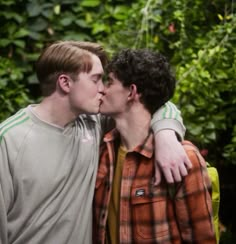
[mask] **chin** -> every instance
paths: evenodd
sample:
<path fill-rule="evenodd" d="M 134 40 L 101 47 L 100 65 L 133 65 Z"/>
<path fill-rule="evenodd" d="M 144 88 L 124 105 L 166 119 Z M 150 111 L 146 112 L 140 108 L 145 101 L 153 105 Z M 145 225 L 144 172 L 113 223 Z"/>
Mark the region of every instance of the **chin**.
<path fill-rule="evenodd" d="M 97 108 L 90 109 L 84 110 L 83 109 L 83 114 L 94 115 L 99 113 L 99 107 Z"/>
<path fill-rule="evenodd" d="M 110 115 L 112 113 L 110 113 L 105 110 L 100 109 L 100 113 L 106 115 Z"/>
<path fill-rule="evenodd" d="M 98 114 L 99 112 L 99 110 L 93 110 L 95 111 L 91 111 L 87 112 L 87 114 L 94 115 L 94 114 Z"/>
<path fill-rule="evenodd" d="M 111 110 L 110 106 L 104 106 L 104 105 L 103 103 L 100 107 L 99 113 L 100 112 L 102 114 L 106 115 L 110 115 L 111 114 Z"/>
<path fill-rule="evenodd" d="M 106 110 L 102 104 L 99 109 L 100 113 L 106 113 Z"/>
<path fill-rule="evenodd" d="M 99 112 L 103 114 L 105 114 L 104 108 L 103 110 L 100 106 Z"/>

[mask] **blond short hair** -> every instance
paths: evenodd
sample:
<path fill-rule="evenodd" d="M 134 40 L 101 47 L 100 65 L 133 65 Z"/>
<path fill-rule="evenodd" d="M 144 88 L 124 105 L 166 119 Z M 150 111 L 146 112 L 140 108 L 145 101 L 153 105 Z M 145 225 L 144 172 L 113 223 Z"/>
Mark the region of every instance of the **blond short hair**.
<path fill-rule="evenodd" d="M 43 96 L 49 96 L 55 91 L 56 87 L 56 81 L 59 75 L 63 73 L 68 74 L 71 78 L 75 79 L 80 72 L 89 72 L 92 68 L 91 54 L 97 55 L 100 60 L 103 66 L 105 66 L 107 62 L 107 55 L 105 51 L 102 46 L 96 43 L 89 42 L 71 41 L 60 41 L 52 44 L 47 47 L 42 53 L 39 57 L 36 64 L 36 71 L 37 77 L 40 83 Z"/>

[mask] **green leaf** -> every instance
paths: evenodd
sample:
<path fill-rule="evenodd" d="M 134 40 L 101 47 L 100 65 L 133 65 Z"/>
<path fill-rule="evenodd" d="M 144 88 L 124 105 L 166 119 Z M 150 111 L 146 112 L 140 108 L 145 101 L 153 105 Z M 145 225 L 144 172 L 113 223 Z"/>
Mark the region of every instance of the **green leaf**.
<path fill-rule="evenodd" d="M 187 112 L 192 114 L 195 113 L 195 107 L 192 105 L 188 104 L 187 106 L 186 104 L 186 110 L 189 111 Z"/>
<path fill-rule="evenodd" d="M 29 26 L 29 28 L 31 31 L 38 32 L 44 30 L 45 30 L 48 25 L 48 22 L 42 18 L 38 18 L 33 21 L 32 22 Z"/>
<path fill-rule="evenodd" d="M 216 78 L 220 80 L 221 79 L 225 79 L 229 78 L 228 73 L 227 71 L 223 70 L 215 70 L 214 74 L 216 77 Z"/>
<path fill-rule="evenodd" d="M 29 33 L 29 37 L 34 40 L 40 40 L 42 38 L 42 34 L 37 32 L 31 31 Z"/>
<path fill-rule="evenodd" d="M 215 129 L 215 124 L 212 122 L 208 122 L 206 126 L 207 129 Z"/>
<path fill-rule="evenodd" d="M 27 10 L 29 17 L 34 17 L 39 16 L 42 11 L 42 6 L 38 4 L 34 3 L 31 3 L 27 4 Z"/>
<path fill-rule="evenodd" d="M 52 8 L 46 8 L 48 9 L 44 9 L 42 13 L 42 17 L 43 16 L 48 19 L 54 18 L 53 17 L 53 15 L 54 13 Z"/>
<path fill-rule="evenodd" d="M 76 21 L 75 19 L 75 23 L 79 26 L 85 28 L 90 27 L 86 22 L 86 21 L 81 19 L 77 19 Z"/>
<path fill-rule="evenodd" d="M 211 139 L 209 140 L 214 141 L 216 138 L 216 133 L 214 132 L 210 132 L 212 133 L 207 133 L 206 136 L 206 138 Z"/>
<path fill-rule="evenodd" d="M 54 6 L 54 13 L 57 15 L 59 15 L 61 11 L 61 6 L 58 4 Z"/>
<path fill-rule="evenodd" d="M 31 84 L 38 84 L 39 82 L 37 78 L 36 74 L 32 74 L 32 75 L 28 77 L 28 83 Z"/>
<path fill-rule="evenodd" d="M 12 12 L 2 12 L 0 15 L 1 16 L 3 16 L 7 19 L 11 19 L 15 20 L 19 23 L 22 23 L 24 19 L 23 20 L 23 16 L 20 15 L 20 14 Z"/>
<path fill-rule="evenodd" d="M 202 127 L 200 126 L 193 126 L 195 127 L 191 127 L 190 132 L 191 134 L 196 136 L 200 134 L 201 134 L 202 130 Z"/>
<path fill-rule="evenodd" d="M 96 34 L 102 32 L 106 32 L 108 30 L 108 26 L 102 23 L 96 23 L 93 25 L 92 34 Z"/>
<path fill-rule="evenodd" d="M 129 10 L 127 6 L 118 6 L 116 7 L 115 7 L 113 15 L 114 18 L 118 20 L 122 20 L 127 19 L 129 11 L 127 10 Z"/>
<path fill-rule="evenodd" d="M 83 41 L 88 40 L 86 41 L 91 41 L 91 37 L 88 35 L 84 33 L 72 32 L 66 32 L 64 37 L 63 40 L 74 40 Z"/>
<path fill-rule="evenodd" d="M 21 28 L 14 34 L 14 38 L 17 38 L 15 39 L 19 38 L 24 37 L 29 35 L 29 31 L 23 28 Z"/>
<path fill-rule="evenodd" d="M 87 12 L 86 12 L 85 16 L 85 20 L 87 23 L 91 23 L 93 21 L 91 13 Z"/>
<path fill-rule="evenodd" d="M 24 48 L 25 46 L 25 41 L 21 40 L 17 40 L 13 41 L 14 44 L 19 47 Z"/>
<path fill-rule="evenodd" d="M 1 76 L 0 81 L 0 89 L 6 87 L 7 85 L 7 79 L 6 78 L 2 78 Z"/>
<path fill-rule="evenodd" d="M 84 7 L 96 7 L 100 5 L 101 3 L 101 1 L 99 0 L 83 0 L 80 5 Z"/>
<path fill-rule="evenodd" d="M 72 17 L 66 17 L 60 20 L 60 24 L 63 26 L 67 26 L 71 25 L 72 21 L 73 23 L 74 18 Z"/>
<path fill-rule="evenodd" d="M 14 4 L 15 2 L 15 0 L 1 0 L 1 4 L 4 5 L 9 6 Z"/>
<path fill-rule="evenodd" d="M 11 43 L 11 40 L 2 38 L 0 40 L 0 47 L 5 47 Z"/>

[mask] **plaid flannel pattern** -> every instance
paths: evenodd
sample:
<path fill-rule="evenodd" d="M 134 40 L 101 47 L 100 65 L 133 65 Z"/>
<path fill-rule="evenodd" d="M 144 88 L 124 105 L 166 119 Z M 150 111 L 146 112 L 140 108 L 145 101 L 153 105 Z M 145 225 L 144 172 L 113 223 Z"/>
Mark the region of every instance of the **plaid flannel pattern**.
<path fill-rule="evenodd" d="M 186 151 L 191 161 L 193 166 L 188 175 L 184 178 L 182 182 L 172 187 L 168 186 L 163 179 L 159 186 L 154 186 L 153 182 L 154 170 L 153 145 L 153 136 L 150 134 L 144 144 L 139 146 L 132 152 L 127 153 L 123 168 L 122 180 L 120 198 L 119 236 L 121 244 L 150 244 L 154 243 L 171 244 L 189 243 L 210 244 L 216 243 L 213 227 L 211 199 L 210 192 L 211 183 L 207 173 L 206 164 L 196 148 L 189 141 L 183 144 L 187 144 Z M 112 182 L 116 157 L 115 153 L 118 147 L 119 136 L 117 131 L 113 130 L 106 135 L 101 150 L 100 162 L 97 176 L 94 200 L 94 228 L 93 237 L 94 243 L 105 243 L 107 218 L 109 201 L 111 196 Z"/>

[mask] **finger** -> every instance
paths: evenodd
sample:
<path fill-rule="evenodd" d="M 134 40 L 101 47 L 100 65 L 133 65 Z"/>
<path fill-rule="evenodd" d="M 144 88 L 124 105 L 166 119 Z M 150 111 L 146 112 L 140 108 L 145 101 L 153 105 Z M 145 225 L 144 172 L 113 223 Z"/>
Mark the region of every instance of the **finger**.
<path fill-rule="evenodd" d="M 155 174 L 154 185 L 157 186 L 161 181 L 161 172 L 159 167 L 155 162 Z"/>
<path fill-rule="evenodd" d="M 184 160 L 184 162 L 187 167 L 187 169 L 191 169 L 192 168 L 192 164 L 189 158 L 186 156 Z"/>
<path fill-rule="evenodd" d="M 171 170 L 168 168 L 164 169 L 163 168 L 163 173 L 168 184 L 169 183 L 170 185 L 170 183 L 174 183 L 174 180 Z"/>
<path fill-rule="evenodd" d="M 172 172 L 172 176 L 173 176 L 175 182 L 180 182 L 182 178 L 180 174 L 179 168 L 173 168 L 171 172 Z"/>
<path fill-rule="evenodd" d="M 180 175 L 183 177 L 187 175 L 188 173 L 187 169 L 185 165 L 186 164 L 181 164 L 179 167 Z"/>

